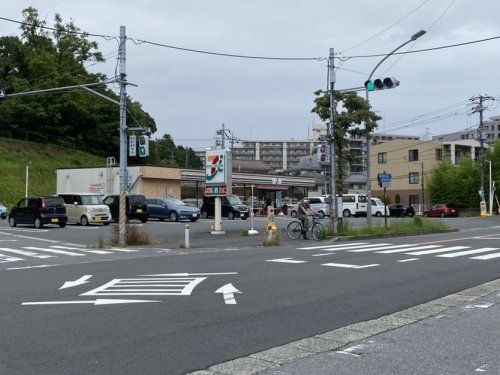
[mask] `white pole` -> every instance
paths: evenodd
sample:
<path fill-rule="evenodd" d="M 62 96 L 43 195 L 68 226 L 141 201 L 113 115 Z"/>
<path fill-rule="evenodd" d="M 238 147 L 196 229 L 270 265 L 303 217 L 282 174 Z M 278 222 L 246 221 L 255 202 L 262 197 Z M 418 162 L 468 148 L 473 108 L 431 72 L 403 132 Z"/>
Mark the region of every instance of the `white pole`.
<path fill-rule="evenodd" d="M 189 248 L 190 246 L 190 228 L 189 224 L 186 224 L 185 227 L 185 248 Z"/>
<path fill-rule="evenodd" d="M 254 228 L 254 218 L 255 214 L 254 209 L 254 185 L 252 185 L 251 188 L 251 230 L 247 231 L 249 235 L 253 235 L 258 234 L 258 230 L 257 232 Z"/>
<path fill-rule="evenodd" d="M 490 159 L 489 164 L 489 207 L 490 209 L 489 216 L 493 216 L 493 197 L 492 178 L 492 164 Z"/>
<path fill-rule="evenodd" d="M 25 197 L 28 197 L 28 182 L 29 168 L 29 164 L 27 164 L 26 167 L 25 185 Z"/>

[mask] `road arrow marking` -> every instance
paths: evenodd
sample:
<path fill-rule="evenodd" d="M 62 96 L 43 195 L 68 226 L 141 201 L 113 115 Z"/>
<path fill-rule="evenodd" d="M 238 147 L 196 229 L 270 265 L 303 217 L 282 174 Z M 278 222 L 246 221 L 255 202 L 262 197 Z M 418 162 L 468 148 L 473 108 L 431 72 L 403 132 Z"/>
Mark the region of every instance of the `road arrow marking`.
<path fill-rule="evenodd" d="M 93 276 L 91 275 L 85 275 L 80 278 L 74 281 L 68 281 L 63 284 L 59 289 L 63 289 L 72 287 L 80 285 L 82 285 L 89 282 L 88 279 L 89 279 Z"/>
<path fill-rule="evenodd" d="M 237 303 L 234 297 L 234 293 L 241 293 L 241 291 L 240 291 L 234 287 L 231 283 L 229 283 L 216 290 L 215 293 L 222 293 L 223 295 L 225 304 L 237 304 Z"/>
<path fill-rule="evenodd" d="M 81 301 L 53 301 L 31 302 L 23 302 L 22 305 L 53 305 L 74 304 L 87 304 L 100 305 L 117 304 L 140 303 L 163 302 L 158 300 L 137 300 L 115 299 L 95 299 L 97 300 Z"/>
<path fill-rule="evenodd" d="M 158 274 L 140 275 L 138 276 L 145 277 L 156 277 L 156 276 L 160 277 L 177 276 L 181 277 L 198 276 L 202 276 L 223 275 L 235 275 L 238 273 L 236 272 L 228 272 L 224 273 L 178 273 L 162 274 Z"/>

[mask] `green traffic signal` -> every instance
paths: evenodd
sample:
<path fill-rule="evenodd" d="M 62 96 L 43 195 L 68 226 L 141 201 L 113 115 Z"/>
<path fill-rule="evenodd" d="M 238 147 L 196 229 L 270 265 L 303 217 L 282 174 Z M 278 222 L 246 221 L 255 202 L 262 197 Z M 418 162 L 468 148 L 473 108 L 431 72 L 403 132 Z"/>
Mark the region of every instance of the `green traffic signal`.
<path fill-rule="evenodd" d="M 366 90 L 370 91 L 374 91 L 374 82 L 370 80 L 369 80 L 365 82 L 364 87 L 365 85 Z"/>
<path fill-rule="evenodd" d="M 367 91 L 375 91 L 388 89 L 392 89 L 398 86 L 399 86 L 400 83 L 396 78 L 392 77 L 387 77 L 383 79 L 381 79 L 369 80 L 365 81 L 364 86 Z"/>

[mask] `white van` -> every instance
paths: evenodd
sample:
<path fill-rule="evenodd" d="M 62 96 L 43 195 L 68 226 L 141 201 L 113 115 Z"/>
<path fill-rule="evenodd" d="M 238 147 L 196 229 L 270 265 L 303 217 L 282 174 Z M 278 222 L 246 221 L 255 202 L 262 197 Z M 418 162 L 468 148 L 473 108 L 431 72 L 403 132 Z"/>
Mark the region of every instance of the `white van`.
<path fill-rule="evenodd" d="M 372 215 L 379 217 L 382 217 L 384 212 L 384 204 L 382 200 L 378 198 L 372 198 Z M 389 216 L 389 210 L 388 205 L 385 210 L 385 216 Z"/>
<path fill-rule="evenodd" d="M 366 215 L 367 211 L 367 199 L 365 195 L 359 194 L 344 194 L 342 197 L 342 201 L 343 207 L 342 216 L 345 218 L 352 217 L 350 216 Z"/>
<path fill-rule="evenodd" d="M 88 194 L 58 194 L 64 200 L 66 207 L 66 211 L 68 219 L 68 223 L 78 223 L 85 226 L 90 224 L 99 223 L 106 225 L 108 225 L 112 220 L 109 207 L 103 203 L 101 198 L 99 195 L 86 193 Z"/>

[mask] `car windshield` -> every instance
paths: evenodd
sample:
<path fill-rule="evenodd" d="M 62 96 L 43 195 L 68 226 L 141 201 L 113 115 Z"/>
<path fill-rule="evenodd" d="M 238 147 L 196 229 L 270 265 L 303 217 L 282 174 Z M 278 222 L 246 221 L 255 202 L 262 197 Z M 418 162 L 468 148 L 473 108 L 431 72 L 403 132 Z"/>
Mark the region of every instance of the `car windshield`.
<path fill-rule="evenodd" d="M 81 197 L 82 205 L 103 205 L 101 197 L 97 195 L 82 195 Z"/>
<path fill-rule="evenodd" d="M 380 199 L 376 198 L 372 199 L 372 204 L 374 201 L 376 205 L 379 206 L 383 206 L 384 204 Z"/>
<path fill-rule="evenodd" d="M 239 197 L 234 195 L 229 195 L 231 196 L 227 196 L 228 202 L 232 205 L 242 205 L 242 202 Z"/>
<path fill-rule="evenodd" d="M 183 201 L 176 199 L 167 199 L 166 202 L 168 204 L 180 206 L 186 205 Z"/>

